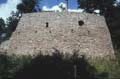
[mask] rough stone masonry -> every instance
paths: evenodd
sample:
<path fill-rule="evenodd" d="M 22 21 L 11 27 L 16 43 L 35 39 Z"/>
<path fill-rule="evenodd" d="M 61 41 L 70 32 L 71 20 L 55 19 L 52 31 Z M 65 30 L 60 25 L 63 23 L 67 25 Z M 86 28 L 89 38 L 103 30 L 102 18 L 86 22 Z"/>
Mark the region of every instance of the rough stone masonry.
<path fill-rule="evenodd" d="M 23 14 L 23 15 L 17 27 L 15 32 L 14 32 L 9 40 L 4 42 L 0 45 L 0 52 L 9 52 L 6 54 L 11 54 L 30 55 L 28 54 L 33 55 L 38 54 L 40 51 L 45 54 L 50 54 L 50 53 L 55 51 L 55 49 L 56 49 L 64 53 L 72 53 L 75 51 L 79 51 L 80 56 L 81 55 L 85 55 L 86 57 L 90 57 L 94 58 L 99 57 L 113 57 L 114 55 L 114 51 L 112 45 L 110 34 L 106 24 L 105 20 L 103 16 L 98 16 L 93 14 L 83 13 L 78 13 L 70 12 L 72 13 L 66 12 L 41 12 L 39 13 L 33 13 Z"/>

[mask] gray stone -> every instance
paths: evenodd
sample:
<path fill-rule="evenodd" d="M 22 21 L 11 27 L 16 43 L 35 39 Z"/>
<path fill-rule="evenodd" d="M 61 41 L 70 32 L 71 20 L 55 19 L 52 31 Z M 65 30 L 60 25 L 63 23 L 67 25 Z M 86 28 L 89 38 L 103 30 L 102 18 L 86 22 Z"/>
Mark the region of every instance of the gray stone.
<path fill-rule="evenodd" d="M 61 13 L 49 12 L 43 12 L 39 13 L 33 13 L 23 14 L 23 15 L 15 31 L 12 36 L 8 41 L 4 42 L 0 45 L 0 52 L 9 52 L 6 54 L 10 54 L 29 55 L 35 55 L 39 53 L 40 51 L 44 53 L 45 54 L 51 54 L 54 50 L 55 49 L 59 50 L 64 53 L 73 53 L 73 51 L 79 51 L 80 56 L 81 55 L 84 55 L 89 58 L 89 57 L 93 58 L 100 57 L 114 57 L 114 51 L 112 45 L 110 34 L 106 24 L 105 20 L 103 16 L 98 16 L 93 14 L 83 13 L 69 13 L 65 12 Z"/>

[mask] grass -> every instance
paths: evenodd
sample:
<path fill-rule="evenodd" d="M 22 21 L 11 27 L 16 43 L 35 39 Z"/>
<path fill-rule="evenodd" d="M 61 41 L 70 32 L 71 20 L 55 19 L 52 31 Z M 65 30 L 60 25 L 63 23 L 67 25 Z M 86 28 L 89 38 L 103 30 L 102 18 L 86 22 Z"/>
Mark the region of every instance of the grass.
<path fill-rule="evenodd" d="M 96 69 L 98 74 L 101 73 L 105 73 L 108 75 L 106 77 L 102 78 L 101 77 L 103 76 L 98 77 L 101 79 L 105 79 L 103 78 L 108 79 L 120 79 L 120 51 L 117 50 L 117 48 L 115 52 L 116 56 L 116 60 L 112 61 L 113 60 L 109 61 L 104 61 L 104 60 L 93 63 L 92 64 Z"/>

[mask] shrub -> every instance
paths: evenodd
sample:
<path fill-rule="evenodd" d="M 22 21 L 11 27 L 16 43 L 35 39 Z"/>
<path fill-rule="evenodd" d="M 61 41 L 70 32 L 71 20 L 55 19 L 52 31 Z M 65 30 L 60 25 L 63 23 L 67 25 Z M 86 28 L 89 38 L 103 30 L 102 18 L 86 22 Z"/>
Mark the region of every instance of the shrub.
<path fill-rule="evenodd" d="M 29 56 L 21 56 L 11 55 L 13 56 L 0 55 L 0 79 L 13 79 L 14 76 L 17 71 L 25 65 L 28 65 L 26 64 L 30 63 L 31 57 Z"/>

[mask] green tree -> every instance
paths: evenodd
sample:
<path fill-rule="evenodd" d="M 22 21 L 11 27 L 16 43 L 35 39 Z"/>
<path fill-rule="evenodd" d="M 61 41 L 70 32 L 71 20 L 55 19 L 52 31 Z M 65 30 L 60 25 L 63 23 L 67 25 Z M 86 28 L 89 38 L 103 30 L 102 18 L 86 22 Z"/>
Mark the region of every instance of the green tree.
<path fill-rule="evenodd" d="M 7 37 L 8 37 L 12 34 L 13 30 L 14 32 L 16 28 L 19 21 L 21 17 L 21 14 L 18 12 L 12 12 L 10 17 L 8 17 L 6 22 L 7 28 Z"/>
<path fill-rule="evenodd" d="M 22 3 L 21 3 L 17 5 L 17 9 L 23 13 L 29 13 L 33 12 L 34 8 L 37 3 L 37 0 L 22 0 Z"/>
<path fill-rule="evenodd" d="M 86 12 L 93 13 L 95 9 L 99 9 L 100 10 L 100 14 L 103 15 L 105 15 L 107 13 L 105 12 L 112 8 L 114 3 L 115 3 L 116 0 L 77 0 L 78 2 L 79 8 L 83 8 Z"/>
<path fill-rule="evenodd" d="M 107 19 L 107 23 L 109 27 L 111 34 L 114 46 L 115 46 L 115 48 L 119 49 L 120 47 L 120 7 L 116 7 L 112 10 L 113 14 L 112 17 L 106 18 Z"/>
<path fill-rule="evenodd" d="M 4 32 L 5 28 L 5 23 L 3 19 L 1 17 L 0 20 L 0 32 Z"/>

